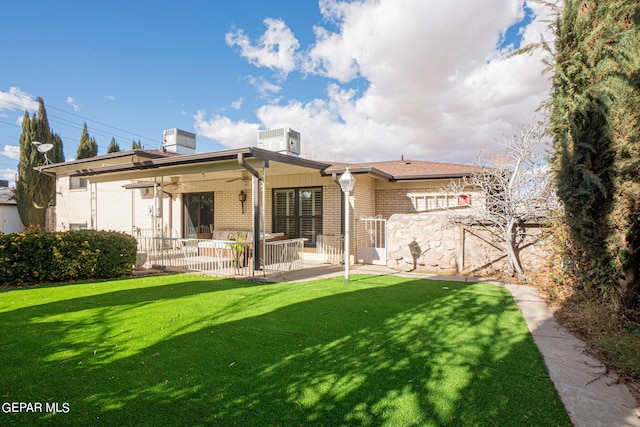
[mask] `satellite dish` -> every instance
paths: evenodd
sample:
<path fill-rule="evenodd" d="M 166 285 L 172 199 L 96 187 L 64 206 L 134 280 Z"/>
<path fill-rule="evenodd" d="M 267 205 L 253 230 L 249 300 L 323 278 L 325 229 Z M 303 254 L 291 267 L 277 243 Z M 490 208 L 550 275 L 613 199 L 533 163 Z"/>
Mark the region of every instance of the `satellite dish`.
<path fill-rule="evenodd" d="M 52 149 L 53 148 L 53 144 L 47 143 L 45 144 L 40 144 L 37 148 L 41 153 L 45 153 Z"/>
<path fill-rule="evenodd" d="M 48 157 L 46 153 L 52 149 L 53 148 L 53 144 L 48 143 L 44 143 L 44 144 L 38 141 L 32 141 L 32 142 L 36 147 L 38 151 L 44 155 L 45 160 L 44 164 L 50 164 L 51 162 Z"/>

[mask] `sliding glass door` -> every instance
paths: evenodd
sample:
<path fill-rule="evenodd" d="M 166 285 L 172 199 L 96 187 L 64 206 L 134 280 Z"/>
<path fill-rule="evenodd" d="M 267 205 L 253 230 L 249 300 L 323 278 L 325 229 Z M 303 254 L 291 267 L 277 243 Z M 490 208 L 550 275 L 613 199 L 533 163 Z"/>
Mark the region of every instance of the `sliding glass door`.
<path fill-rule="evenodd" d="M 214 196 L 212 192 L 206 193 L 190 193 L 184 194 L 184 235 L 187 237 L 195 237 L 199 235 L 212 233 L 214 221 Z"/>

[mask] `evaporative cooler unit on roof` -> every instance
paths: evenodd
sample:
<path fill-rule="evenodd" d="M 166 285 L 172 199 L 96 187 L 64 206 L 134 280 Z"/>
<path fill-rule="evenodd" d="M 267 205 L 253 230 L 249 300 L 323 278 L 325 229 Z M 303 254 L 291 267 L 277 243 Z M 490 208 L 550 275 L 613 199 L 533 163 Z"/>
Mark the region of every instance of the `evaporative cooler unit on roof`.
<path fill-rule="evenodd" d="M 298 156 L 300 155 L 300 133 L 290 128 L 278 128 L 280 129 L 275 129 L 258 132 L 258 136 L 257 147 L 263 149 L 277 152 L 283 154 Z"/>

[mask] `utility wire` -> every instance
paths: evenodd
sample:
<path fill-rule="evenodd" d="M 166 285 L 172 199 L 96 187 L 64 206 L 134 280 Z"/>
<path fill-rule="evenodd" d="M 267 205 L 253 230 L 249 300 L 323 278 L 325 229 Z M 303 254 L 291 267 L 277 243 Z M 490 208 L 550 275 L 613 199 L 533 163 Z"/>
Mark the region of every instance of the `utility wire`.
<path fill-rule="evenodd" d="M 45 104 L 46 111 L 55 110 L 85 120 L 108 128 L 113 129 L 138 138 L 153 142 L 153 144 L 161 144 L 159 138 L 152 138 L 114 126 L 74 113 L 61 109 L 51 105 Z M 59 120 L 59 123 L 68 126 L 82 129 L 82 125 L 77 125 L 65 118 L 47 113 L 48 118 L 50 121 L 57 122 L 51 118 Z M 121 135 L 116 135 L 110 134 L 106 131 L 99 129 L 97 130 L 93 129 L 90 133 L 99 134 L 108 137 L 117 137 L 122 140 L 126 140 L 128 138 Z M 5 104 L 13 105 L 13 110 L 24 108 L 24 105 L 4 99 L 5 100 L 0 100 L 0 105 Z M 9 94 L 12 96 L 31 102 L 35 102 L 34 100 L 28 97 L 16 94 Z M 1 123 L 12 124 L 6 122 Z M 14 125 L 19 127 L 19 125 L 11 124 Z"/>

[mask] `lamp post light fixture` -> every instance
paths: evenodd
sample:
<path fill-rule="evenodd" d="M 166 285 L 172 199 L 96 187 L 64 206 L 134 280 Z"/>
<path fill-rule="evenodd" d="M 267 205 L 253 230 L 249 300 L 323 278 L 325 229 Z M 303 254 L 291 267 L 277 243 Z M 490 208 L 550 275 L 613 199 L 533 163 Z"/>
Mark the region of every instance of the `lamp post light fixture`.
<path fill-rule="evenodd" d="M 238 195 L 238 200 L 240 201 L 242 209 L 242 214 L 244 214 L 244 204 L 247 199 L 247 197 L 246 193 L 242 190 Z"/>
<path fill-rule="evenodd" d="M 350 223 L 349 215 L 350 211 L 349 200 L 349 194 L 353 191 L 355 184 L 355 179 L 347 167 L 342 175 L 339 179 L 340 186 L 344 194 L 345 218 L 345 224 L 344 231 L 345 229 L 344 246 L 344 259 L 345 269 L 344 278 L 345 282 L 349 282 L 350 253 L 350 241 L 349 237 L 350 233 L 349 229 Z"/>

